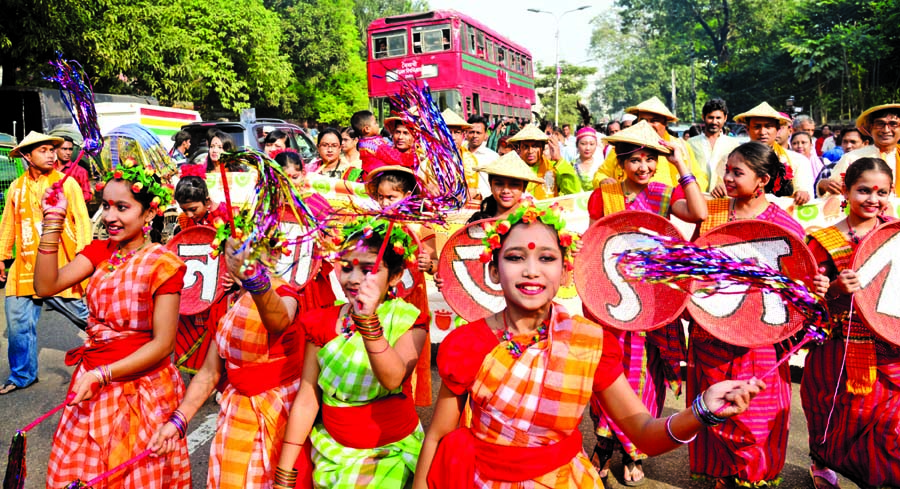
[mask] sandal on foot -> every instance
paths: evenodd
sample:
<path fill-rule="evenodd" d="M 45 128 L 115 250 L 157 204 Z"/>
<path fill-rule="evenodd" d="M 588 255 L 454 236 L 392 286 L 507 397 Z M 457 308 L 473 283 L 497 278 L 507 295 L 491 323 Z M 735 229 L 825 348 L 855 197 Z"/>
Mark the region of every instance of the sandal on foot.
<path fill-rule="evenodd" d="M 642 461 L 640 460 L 633 460 L 627 454 L 623 458 L 624 471 L 623 476 L 623 483 L 625 486 L 634 487 L 642 485 L 646 482 L 645 474 L 643 470 Z M 634 477 L 636 473 L 639 474 L 639 478 L 635 480 Z M 625 478 L 626 475 L 631 477 L 632 481 Z"/>
<path fill-rule="evenodd" d="M 817 489 L 840 489 L 838 478 L 837 474 L 833 470 L 826 468 L 820 469 L 816 469 L 814 465 L 811 465 L 809 469 L 809 474 L 813 482 L 814 487 Z M 817 480 L 817 478 L 824 482 L 827 486 L 823 485 L 823 483 Z"/>
<path fill-rule="evenodd" d="M 609 473 L 609 466 L 613 453 L 612 442 L 601 442 L 599 438 L 597 443 L 596 443 L 590 458 L 592 464 L 598 472 L 602 480 L 607 480 Z"/>
<path fill-rule="evenodd" d="M 734 485 L 730 479 L 726 478 L 717 478 L 715 481 L 715 489 L 733 489 Z"/>
<path fill-rule="evenodd" d="M 3 385 L 0 389 L 0 395 L 5 395 L 10 394 L 14 392 L 24 390 L 38 382 L 37 378 L 35 381 L 30 384 L 26 386 L 20 387 L 13 383 L 14 382 L 9 382 Z"/>

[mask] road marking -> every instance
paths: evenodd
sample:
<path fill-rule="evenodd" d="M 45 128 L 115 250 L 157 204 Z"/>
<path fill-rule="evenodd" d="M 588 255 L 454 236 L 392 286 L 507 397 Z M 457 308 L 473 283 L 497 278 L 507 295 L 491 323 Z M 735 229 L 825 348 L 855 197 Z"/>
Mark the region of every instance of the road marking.
<path fill-rule="evenodd" d="M 189 454 L 193 454 L 198 449 L 207 445 L 210 440 L 212 440 L 216 432 L 216 422 L 218 413 L 213 413 L 208 415 L 203 423 L 190 433 L 187 437 L 187 443 Z"/>

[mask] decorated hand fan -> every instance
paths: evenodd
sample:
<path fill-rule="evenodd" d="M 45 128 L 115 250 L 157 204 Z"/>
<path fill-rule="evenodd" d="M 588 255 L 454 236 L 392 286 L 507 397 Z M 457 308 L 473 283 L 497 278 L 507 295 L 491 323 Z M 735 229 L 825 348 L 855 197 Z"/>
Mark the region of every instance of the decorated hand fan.
<path fill-rule="evenodd" d="M 670 221 L 655 214 L 638 211 L 623 211 L 602 218 L 589 228 L 582 237 L 582 247 L 575 259 L 575 285 L 585 307 L 603 324 L 617 329 L 629 331 L 647 331 L 666 325 L 678 317 L 685 308 L 688 293 L 660 282 L 630 281 L 619 269 L 618 262 L 620 253 L 647 246 L 657 249 L 663 247 L 649 238 L 655 235 L 681 238 L 680 233 Z"/>
<path fill-rule="evenodd" d="M 224 285 L 222 279 L 227 272 L 224 260 L 211 256 L 212 248 L 212 243 L 216 235 L 216 229 L 206 226 L 195 226 L 184 230 L 171 239 L 166 246 L 183 260 L 187 267 L 184 279 L 184 288 L 181 293 L 179 314 L 188 316 L 197 314 L 207 310 L 224 295 Z"/>
<path fill-rule="evenodd" d="M 488 270 L 488 264 L 481 261 L 480 256 L 484 249 L 483 240 L 485 233 L 483 225 L 493 223 L 493 218 L 472 223 L 460 229 L 449 238 L 440 254 L 438 265 L 438 274 L 443 280 L 442 292 L 447 303 L 458 315 L 467 321 L 474 321 L 502 310 L 506 304 L 500 285 L 492 282 Z"/>
<path fill-rule="evenodd" d="M 853 267 L 859 279 L 861 290 L 854 294 L 854 300 L 864 323 L 885 341 L 900 346 L 900 301 L 897 296 L 897 291 L 900 286 L 900 265 L 897 261 L 900 256 L 900 221 L 893 221 L 883 225 L 867 236 L 860 245 L 854 258 Z"/>

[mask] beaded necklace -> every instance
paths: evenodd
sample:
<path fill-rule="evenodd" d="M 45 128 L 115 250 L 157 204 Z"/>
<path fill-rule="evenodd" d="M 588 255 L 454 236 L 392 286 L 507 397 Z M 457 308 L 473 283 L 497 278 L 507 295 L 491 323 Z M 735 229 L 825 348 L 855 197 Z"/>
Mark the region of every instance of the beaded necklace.
<path fill-rule="evenodd" d="M 850 224 L 849 219 L 847 219 L 846 223 L 848 230 L 848 236 L 854 244 L 860 244 L 861 240 L 870 234 L 878 225 L 882 221 L 876 217 L 876 225 L 865 234 L 861 236 L 854 230 Z"/>
<path fill-rule="evenodd" d="M 350 316 L 349 312 L 343 316 L 343 320 L 341 324 L 340 330 L 342 335 L 345 339 L 349 339 L 353 335 L 355 331 L 355 327 Z"/>
<path fill-rule="evenodd" d="M 147 242 L 144 242 L 141 246 L 136 249 L 131 251 L 124 255 L 121 248 L 117 250 L 115 254 L 109 258 L 107 266 L 108 273 L 106 274 L 108 275 L 112 273 L 120 266 L 145 246 Z"/>
<path fill-rule="evenodd" d="M 540 341 L 548 337 L 548 330 L 549 320 L 544 320 L 531 337 L 529 342 L 526 346 L 512 339 L 514 337 L 508 328 L 506 311 L 504 309 L 503 316 L 503 320 L 504 328 L 499 340 L 506 342 L 506 348 L 514 359 L 518 359 L 523 354 L 525 350 L 536 344 Z"/>

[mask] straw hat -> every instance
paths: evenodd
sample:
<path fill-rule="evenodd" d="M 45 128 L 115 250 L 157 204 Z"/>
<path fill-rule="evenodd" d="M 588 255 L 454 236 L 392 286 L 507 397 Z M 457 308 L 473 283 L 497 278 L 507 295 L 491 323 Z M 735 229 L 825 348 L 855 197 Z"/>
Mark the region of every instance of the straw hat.
<path fill-rule="evenodd" d="M 672 151 L 660 142 L 660 136 L 652 126 L 647 121 L 643 120 L 635 124 L 612 135 L 603 137 L 602 140 L 610 144 L 625 143 L 652 149 L 663 154 L 668 154 Z"/>
<path fill-rule="evenodd" d="M 9 153 L 11 157 L 22 157 L 22 150 L 41 144 L 51 144 L 55 147 L 60 146 L 64 141 L 61 137 L 50 136 L 40 133 L 31 130 L 28 135 L 15 147 Z"/>
<path fill-rule="evenodd" d="M 872 107 L 864 111 L 856 120 L 856 127 L 869 135 L 869 127 L 871 123 L 869 119 L 871 115 L 885 109 L 894 109 L 900 112 L 900 104 L 893 103 L 895 104 L 885 104 Z"/>
<path fill-rule="evenodd" d="M 679 119 L 673 114 L 672 114 L 662 101 L 655 96 L 635 106 L 630 107 L 626 109 L 626 113 L 637 115 L 641 112 L 646 112 L 661 115 L 667 118 L 671 122 L 675 122 Z"/>
<path fill-rule="evenodd" d="M 365 187 L 368 195 L 374 197 L 377 192 L 376 181 L 377 177 L 381 174 L 388 171 L 396 171 L 409 174 L 414 177 L 415 175 L 414 171 L 410 168 L 393 162 L 387 163 L 381 160 L 373 160 L 371 165 L 364 169 L 366 182 L 365 183 Z"/>
<path fill-rule="evenodd" d="M 395 129 L 398 124 L 403 124 L 403 120 L 399 117 L 393 116 L 394 117 L 389 117 L 385 119 L 384 123 L 384 127 L 391 133 L 393 133 Z"/>
<path fill-rule="evenodd" d="M 444 110 L 441 114 L 445 122 L 448 127 L 460 127 L 464 129 L 468 129 L 472 126 L 464 120 L 455 112 L 448 108 Z"/>
<path fill-rule="evenodd" d="M 791 119 L 783 115 L 766 102 L 762 102 L 762 103 L 750 110 L 734 117 L 735 122 L 746 124 L 750 118 L 763 118 L 774 119 L 779 122 L 779 125 L 785 125 L 790 123 Z"/>
<path fill-rule="evenodd" d="M 511 151 L 492 162 L 484 166 L 478 167 L 475 170 L 491 175 L 504 177 L 536 183 L 543 183 L 543 179 L 537 177 L 533 170 L 519 156 L 515 151 Z"/>
<path fill-rule="evenodd" d="M 547 135 L 542 132 L 539 128 L 532 124 L 527 124 L 526 126 L 513 136 L 508 139 L 508 143 L 516 143 L 524 141 L 532 141 L 545 142 L 549 139 Z"/>

